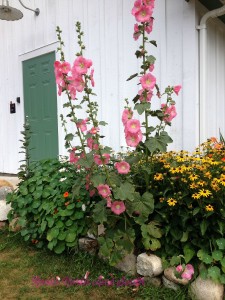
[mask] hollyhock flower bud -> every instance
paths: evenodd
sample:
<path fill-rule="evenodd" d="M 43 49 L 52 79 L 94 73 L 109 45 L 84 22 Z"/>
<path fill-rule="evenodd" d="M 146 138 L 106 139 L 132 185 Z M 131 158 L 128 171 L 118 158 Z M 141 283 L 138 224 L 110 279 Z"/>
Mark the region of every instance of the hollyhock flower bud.
<path fill-rule="evenodd" d="M 119 215 L 125 211 L 126 209 L 126 208 L 123 201 L 116 201 L 112 203 L 111 208 L 112 212 L 117 215 Z"/>
<path fill-rule="evenodd" d="M 154 18 L 151 17 L 148 22 L 149 23 L 145 26 L 145 30 L 149 35 L 151 33 L 153 28 L 153 24 Z"/>
<path fill-rule="evenodd" d="M 111 192 L 109 186 L 107 184 L 103 185 L 105 184 L 102 184 L 98 185 L 97 189 L 100 196 L 103 196 L 101 197 L 106 198 L 110 196 L 111 194 Z"/>
<path fill-rule="evenodd" d="M 143 75 L 140 80 L 140 82 L 142 86 L 143 89 L 152 90 L 155 86 L 156 82 L 156 78 L 150 73 L 146 73 L 148 74 Z"/>
<path fill-rule="evenodd" d="M 94 78 L 93 77 L 94 73 L 94 69 L 91 69 L 90 77 L 91 81 L 92 88 L 93 87 L 95 86 Z"/>
<path fill-rule="evenodd" d="M 124 126 L 128 120 L 132 118 L 133 114 L 133 111 L 130 109 L 124 109 L 123 113 L 122 114 L 122 120 Z"/>
<path fill-rule="evenodd" d="M 130 167 L 129 163 L 128 163 L 124 161 L 120 161 L 122 162 L 117 162 L 116 161 L 115 166 L 119 174 L 125 174 L 129 173 L 130 169 Z"/>
<path fill-rule="evenodd" d="M 180 85 L 176 85 L 178 86 L 174 86 L 173 89 L 173 90 L 176 94 L 177 95 L 178 95 L 180 90 L 181 90 L 182 86 Z"/>
<path fill-rule="evenodd" d="M 138 39 L 141 34 L 141 33 L 138 27 L 138 26 L 137 22 L 134 26 L 134 32 L 133 37 L 135 41 L 138 40 Z"/>
<path fill-rule="evenodd" d="M 180 273 L 184 270 L 183 269 L 182 265 L 178 265 L 176 268 L 176 271 Z"/>

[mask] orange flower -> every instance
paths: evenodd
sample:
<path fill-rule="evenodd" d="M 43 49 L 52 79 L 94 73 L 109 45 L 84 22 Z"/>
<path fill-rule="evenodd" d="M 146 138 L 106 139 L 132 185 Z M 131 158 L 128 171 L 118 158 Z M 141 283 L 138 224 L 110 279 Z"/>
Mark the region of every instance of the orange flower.
<path fill-rule="evenodd" d="M 67 198 L 69 195 L 68 191 L 67 193 L 66 191 L 63 196 L 65 197 L 63 198 Z"/>
<path fill-rule="evenodd" d="M 225 162 L 225 157 L 224 157 L 220 159 L 223 160 L 221 161 Z"/>

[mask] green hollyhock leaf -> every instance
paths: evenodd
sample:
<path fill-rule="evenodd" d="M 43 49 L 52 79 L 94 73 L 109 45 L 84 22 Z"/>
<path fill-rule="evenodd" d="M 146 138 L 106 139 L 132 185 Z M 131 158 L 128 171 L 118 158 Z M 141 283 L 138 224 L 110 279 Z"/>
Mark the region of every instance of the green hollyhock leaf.
<path fill-rule="evenodd" d="M 47 223 L 44 219 L 41 224 L 41 231 L 44 232 L 46 228 Z"/>
<path fill-rule="evenodd" d="M 182 237 L 180 241 L 182 242 L 186 242 L 188 239 L 189 233 L 187 230 L 185 233 L 184 231 Z"/>
<path fill-rule="evenodd" d="M 220 261 L 221 264 L 223 268 L 225 268 L 225 257 L 223 257 Z M 224 273 L 225 273 L 225 272 L 224 271 Z M 225 270 L 225 269 L 224 269 L 224 270 Z"/>
<path fill-rule="evenodd" d="M 220 238 L 222 239 L 217 239 L 216 242 L 220 250 L 225 250 L 225 238 Z"/>
<path fill-rule="evenodd" d="M 99 223 L 103 224 L 102 223 L 107 221 L 106 208 L 106 202 L 107 201 L 103 200 L 97 203 L 96 204 L 94 209 L 93 210 L 93 219 L 95 223 Z"/>
<path fill-rule="evenodd" d="M 173 256 L 170 260 L 170 265 L 173 266 L 178 265 L 180 262 L 180 257 L 178 256 Z"/>
<path fill-rule="evenodd" d="M 133 201 L 134 199 L 135 193 L 135 189 L 133 185 L 128 182 L 124 182 L 126 183 L 122 183 L 119 188 L 115 188 L 114 191 L 114 195 L 115 199 L 122 200 L 128 200 Z"/>
<path fill-rule="evenodd" d="M 161 244 L 159 240 L 155 238 L 143 238 L 142 241 L 145 248 L 147 250 L 155 251 L 161 247 Z"/>
<path fill-rule="evenodd" d="M 146 225 L 144 224 L 141 226 L 142 234 L 143 237 L 151 236 L 155 238 L 160 238 L 162 237 L 162 233 L 160 228 L 157 226 L 160 225 L 156 222 L 153 221 L 151 222 L 150 223 Z"/>
<path fill-rule="evenodd" d="M 52 241 L 53 239 L 57 238 L 57 237 L 59 233 L 59 229 L 58 227 L 54 227 L 50 229 L 47 233 L 47 239 L 48 241 Z"/>
<path fill-rule="evenodd" d="M 94 187 L 96 187 L 101 184 L 104 184 L 106 179 L 106 176 L 104 175 L 96 174 L 92 176 L 91 179 L 92 184 L 93 182 Z"/>
<path fill-rule="evenodd" d="M 134 109 L 137 110 L 137 111 L 139 115 L 143 114 L 143 113 L 146 109 L 150 109 L 150 103 L 136 103 Z"/>
<path fill-rule="evenodd" d="M 204 236 L 209 224 L 207 221 L 208 220 L 203 220 L 200 225 L 201 232 L 202 236 Z"/>
<path fill-rule="evenodd" d="M 218 261 L 222 260 L 223 256 L 223 253 L 221 251 L 217 250 L 216 250 L 212 252 L 212 258 L 217 261 Z"/>
<path fill-rule="evenodd" d="M 71 243 L 75 241 L 76 239 L 76 233 L 74 232 L 68 232 L 65 240 L 66 242 Z"/>
<path fill-rule="evenodd" d="M 151 56 L 147 56 L 146 59 L 150 64 L 151 65 L 153 65 L 155 63 L 156 59 L 153 55 L 149 55 Z"/>
<path fill-rule="evenodd" d="M 74 136 L 72 133 L 70 133 L 65 136 L 65 140 L 68 142 L 73 140 Z"/>
<path fill-rule="evenodd" d="M 220 269 L 216 266 L 211 266 L 213 267 L 209 267 L 208 270 L 208 275 L 211 279 L 215 281 L 219 281 L 221 273 L 220 274 Z"/>
<path fill-rule="evenodd" d="M 67 236 L 67 232 L 60 232 L 57 238 L 59 238 L 57 239 L 62 241 L 65 240 L 66 236 Z"/>
<path fill-rule="evenodd" d="M 201 251 L 200 249 L 197 253 L 197 255 L 201 261 L 202 261 L 206 264 L 211 264 L 213 261 L 213 259 L 208 253 L 201 249 Z"/>
<path fill-rule="evenodd" d="M 101 255 L 102 254 L 105 257 L 110 257 L 111 252 L 114 245 L 113 241 L 110 239 L 106 239 L 103 237 L 99 237 L 98 240 L 100 247 L 99 251 Z"/>
<path fill-rule="evenodd" d="M 220 277 L 220 282 L 221 284 L 225 284 L 225 275 L 223 273 Z"/>
<path fill-rule="evenodd" d="M 195 250 L 192 249 L 189 245 L 185 245 L 183 249 L 184 253 L 184 258 L 186 263 L 187 263 L 193 258 L 195 254 Z"/>

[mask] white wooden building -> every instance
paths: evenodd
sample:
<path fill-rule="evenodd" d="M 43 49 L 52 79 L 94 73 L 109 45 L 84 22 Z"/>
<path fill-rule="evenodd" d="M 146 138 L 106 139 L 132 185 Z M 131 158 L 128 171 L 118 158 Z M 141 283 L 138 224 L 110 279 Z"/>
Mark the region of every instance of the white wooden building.
<path fill-rule="evenodd" d="M 26 110 L 30 108 L 26 102 L 26 95 L 39 94 L 44 93 L 50 83 L 49 79 L 44 77 L 52 67 L 52 58 L 58 58 L 57 49 L 57 39 L 55 30 L 57 25 L 61 27 L 65 44 L 65 53 L 67 61 L 73 62 L 77 50 L 75 28 L 75 22 L 80 21 L 85 34 L 85 39 L 86 48 L 85 57 L 92 59 L 95 70 L 95 76 L 97 100 L 99 104 L 99 117 L 110 124 L 104 129 L 105 143 L 117 150 L 125 144 L 121 115 L 125 98 L 133 99 L 139 89 L 134 81 L 125 82 L 127 78 L 138 70 L 138 63 L 134 54 L 139 45 L 132 37 L 135 20 L 131 13 L 134 0 L 24 0 L 23 3 L 30 8 L 40 8 L 40 13 L 37 17 L 33 12 L 23 8 L 18 0 L 9 0 L 9 5 L 23 11 L 23 18 L 16 21 L 10 21 L 0 20 L 0 173 L 16 173 L 22 156 L 18 154 L 21 145 L 20 141 Z M 205 0 L 155 0 L 154 22 L 154 29 L 151 35 L 152 39 L 157 41 L 158 48 L 151 47 L 150 52 L 157 57 L 154 73 L 159 85 L 162 89 L 169 85 L 182 85 L 182 91 L 176 99 L 177 117 L 173 120 L 170 133 L 175 143 L 169 148 L 192 150 L 203 140 L 212 136 L 218 136 L 219 130 L 225 135 L 225 27 L 224 18 L 219 19 L 215 16 L 207 20 L 205 29 L 198 28 L 202 17 L 208 10 L 206 6 L 212 10 L 223 6 L 220 0 L 209 1 Z M 63 110 L 64 97 L 59 97 L 56 93 L 56 88 L 54 82 L 55 108 L 49 107 L 49 111 L 54 112 L 56 121 L 57 145 L 52 144 L 58 154 L 66 154 L 64 147 L 64 134 L 59 117 Z M 41 92 L 33 79 L 38 78 L 40 69 L 43 73 L 42 80 L 43 86 Z M 200 36 L 201 29 L 205 32 L 207 37 L 206 46 L 202 48 L 204 42 Z M 37 112 L 41 110 L 44 102 L 35 101 L 34 106 Z M 15 103 L 16 113 L 10 113 L 10 103 Z M 48 140 L 51 136 L 51 130 L 45 134 Z M 25 91 L 26 87 L 30 87 L 30 94 Z M 43 122 L 37 117 L 37 123 Z"/>

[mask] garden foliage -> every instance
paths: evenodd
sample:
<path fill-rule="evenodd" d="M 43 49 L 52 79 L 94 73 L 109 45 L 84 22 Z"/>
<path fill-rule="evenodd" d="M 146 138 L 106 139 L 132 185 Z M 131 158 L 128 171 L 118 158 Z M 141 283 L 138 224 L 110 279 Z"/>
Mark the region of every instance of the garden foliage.
<path fill-rule="evenodd" d="M 84 57 L 83 33 L 79 21 L 76 25 L 79 49 L 72 66 L 65 60 L 60 27 L 57 28 L 60 60 L 55 62 L 55 72 L 59 95 L 65 93 L 68 99 L 63 105 L 69 112 L 66 116 L 60 115 L 65 132 L 65 146 L 69 152 L 69 163 L 51 160 L 38 163 L 32 169 L 30 178 L 23 181 L 16 192 L 8 198 L 12 205 L 11 218 L 14 214 L 18 215 L 20 224 L 24 227 L 21 233 L 26 240 L 30 240 L 39 247 L 46 244 L 50 250 L 60 253 L 67 248 L 76 246 L 78 237 L 84 236 L 88 230 L 96 235 L 97 225 L 103 224 L 106 232 L 98 237 L 99 251 L 101 255 L 109 259 L 111 266 L 117 263 L 127 254 L 144 252 L 155 253 L 162 257 L 165 266 L 181 264 L 181 258 L 187 266 L 180 269 L 191 278 L 193 273 L 192 263 L 195 268 L 195 276 L 199 271 L 203 276 L 225 283 L 225 259 L 224 255 L 225 243 L 224 233 L 225 229 L 224 193 L 225 179 L 223 174 L 225 169 L 225 153 L 220 143 L 214 140 L 204 145 L 204 148 L 190 155 L 184 151 L 179 153 L 167 152 L 167 145 L 173 141 L 166 130 L 176 115 L 174 96 L 179 94 L 181 86 L 168 86 L 162 93 L 153 72 L 156 58 L 148 53 L 149 46 L 156 47 L 156 42 L 148 37 L 152 30 L 154 20 L 152 16 L 154 7 L 154 0 L 135 0 L 132 13 L 136 20 L 133 39 L 141 42 L 135 56 L 140 62 L 140 71 L 130 76 L 127 80 L 135 80 L 140 88 L 131 105 L 126 98 L 122 119 L 127 146 L 131 147 L 127 153 L 116 153 L 102 142 L 101 127 L 107 123 L 98 120 L 98 105 L 93 91 L 94 85 L 94 71 L 92 61 Z M 79 118 L 79 111 L 86 107 L 86 119 Z M 67 122 L 74 124 L 74 132 L 67 132 Z M 158 109 L 152 109 L 152 102 Z"/>

